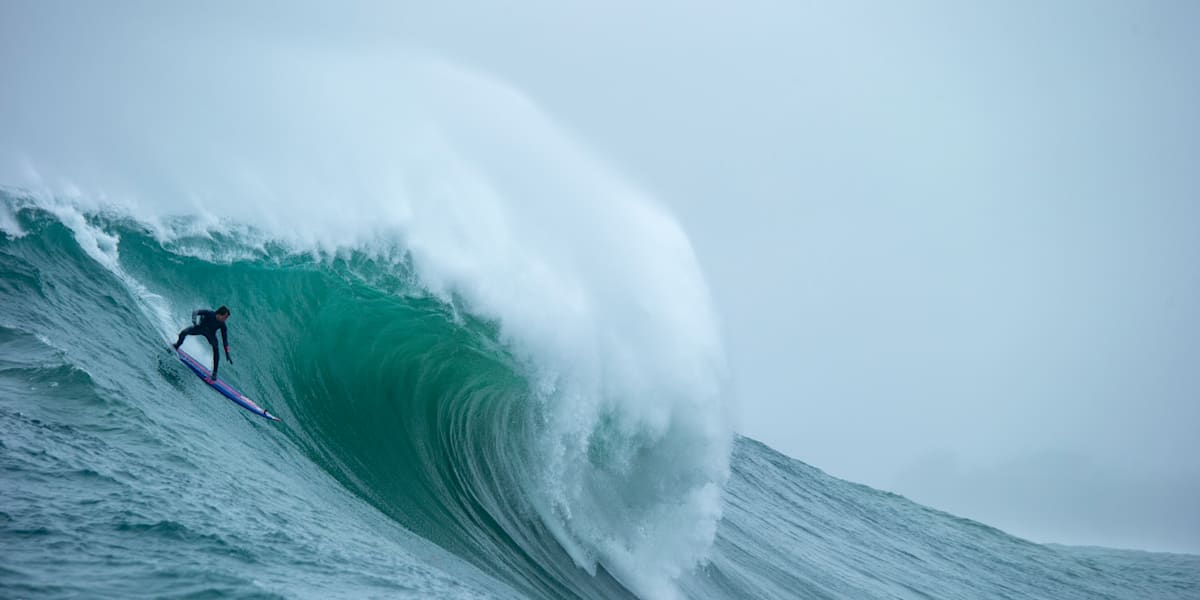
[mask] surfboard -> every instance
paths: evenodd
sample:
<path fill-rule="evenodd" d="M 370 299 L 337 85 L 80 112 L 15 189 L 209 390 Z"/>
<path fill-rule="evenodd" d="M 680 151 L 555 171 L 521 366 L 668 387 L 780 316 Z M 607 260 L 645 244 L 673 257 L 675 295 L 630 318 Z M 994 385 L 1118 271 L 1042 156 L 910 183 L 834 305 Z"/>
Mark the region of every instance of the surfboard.
<path fill-rule="evenodd" d="M 274 421 L 281 421 L 267 411 L 226 383 L 218 379 L 208 384 L 208 385 L 244 409 L 264 418 Z M 176 353 L 179 360 L 193 371 L 199 377 L 203 380 L 211 378 L 211 373 L 208 368 L 181 349 L 177 349 L 169 345 Z"/>

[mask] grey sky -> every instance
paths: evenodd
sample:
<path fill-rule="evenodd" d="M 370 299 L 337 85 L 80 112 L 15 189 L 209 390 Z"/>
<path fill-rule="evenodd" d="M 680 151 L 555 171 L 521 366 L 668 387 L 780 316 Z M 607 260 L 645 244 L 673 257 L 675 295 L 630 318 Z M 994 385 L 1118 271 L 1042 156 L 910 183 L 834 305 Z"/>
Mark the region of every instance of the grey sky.
<path fill-rule="evenodd" d="M 1039 540 L 1200 552 L 1200 134 L 1200 5 L 1193 2 L 945 2 L 889 3 L 638 3 L 383 7 L 294 9 L 294 4 L 141 10 L 35 3 L 0 6 L 4 77 L 66 60 L 86 67 L 94 49 L 146 31 L 185 30 L 217 49 L 223 37 L 281 39 L 318 54 L 324 46 L 383 52 L 398 46 L 453 59 L 520 88 L 586 145 L 670 206 L 691 236 L 721 314 L 742 432 L 820 468 Z"/>

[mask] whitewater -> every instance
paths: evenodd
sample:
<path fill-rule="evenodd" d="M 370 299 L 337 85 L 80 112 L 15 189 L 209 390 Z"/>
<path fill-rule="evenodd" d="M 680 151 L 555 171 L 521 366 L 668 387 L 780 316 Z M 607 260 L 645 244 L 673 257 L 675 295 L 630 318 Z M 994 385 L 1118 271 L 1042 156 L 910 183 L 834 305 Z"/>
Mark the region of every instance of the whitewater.
<path fill-rule="evenodd" d="M 687 235 L 653 197 L 596 158 L 520 90 L 437 57 L 256 52 L 257 62 L 209 56 L 181 71 L 146 41 L 151 75 L 104 69 L 67 82 L 11 73 L 11 86 L 43 86 L 42 94 L 4 98 L 7 135 L 0 148 L 0 597 L 895 598 L 1195 598 L 1200 591 L 1200 557 L 1037 544 L 870 487 L 845 482 L 735 433 L 719 321 Z M 196 381 L 165 349 L 192 309 L 231 306 L 230 338 L 235 364 L 222 366 L 222 376 L 283 421 L 275 424 L 251 416 Z M 188 340 L 193 355 L 207 356 L 201 341 Z M 59 105 L 29 101 L 55 95 Z"/>

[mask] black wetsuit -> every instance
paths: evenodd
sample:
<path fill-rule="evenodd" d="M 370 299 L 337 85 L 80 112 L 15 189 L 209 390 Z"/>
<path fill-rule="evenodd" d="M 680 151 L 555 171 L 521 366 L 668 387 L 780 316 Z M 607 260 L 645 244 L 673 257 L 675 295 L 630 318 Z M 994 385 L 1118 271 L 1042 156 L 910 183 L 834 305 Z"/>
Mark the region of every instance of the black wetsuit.
<path fill-rule="evenodd" d="M 213 359 L 212 378 L 216 380 L 219 362 L 219 355 L 216 337 L 216 331 L 220 331 L 228 360 L 228 348 L 227 331 L 225 323 L 217 320 L 215 311 L 200 309 L 193 312 L 193 323 L 197 317 L 201 317 L 199 323 L 181 331 L 175 345 L 176 349 L 181 345 L 185 337 L 192 335 L 201 335 L 205 337 L 213 348 Z"/>

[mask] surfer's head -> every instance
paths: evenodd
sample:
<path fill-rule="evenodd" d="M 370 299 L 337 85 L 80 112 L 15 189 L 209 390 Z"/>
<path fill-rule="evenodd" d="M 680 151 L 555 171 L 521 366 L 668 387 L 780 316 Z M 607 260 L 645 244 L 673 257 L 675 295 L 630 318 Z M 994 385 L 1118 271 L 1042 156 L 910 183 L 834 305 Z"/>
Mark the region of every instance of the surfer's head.
<path fill-rule="evenodd" d="M 216 317 L 218 321 L 223 322 L 228 319 L 230 314 L 230 310 L 226 306 L 222 305 L 215 311 Z"/>

